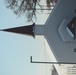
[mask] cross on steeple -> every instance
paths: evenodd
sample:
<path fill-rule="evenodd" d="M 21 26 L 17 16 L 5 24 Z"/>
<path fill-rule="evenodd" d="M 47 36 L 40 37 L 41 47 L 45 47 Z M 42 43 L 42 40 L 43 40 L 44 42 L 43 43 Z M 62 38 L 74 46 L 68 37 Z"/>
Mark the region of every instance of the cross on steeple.
<path fill-rule="evenodd" d="M 24 26 L 11 28 L 4 29 L 0 30 L 1 31 L 3 31 L 15 33 L 26 35 L 27 35 L 31 36 L 35 38 L 35 35 L 44 35 L 44 26 L 42 25 L 35 25 L 35 23 L 31 24 L 33 25 Z"/>

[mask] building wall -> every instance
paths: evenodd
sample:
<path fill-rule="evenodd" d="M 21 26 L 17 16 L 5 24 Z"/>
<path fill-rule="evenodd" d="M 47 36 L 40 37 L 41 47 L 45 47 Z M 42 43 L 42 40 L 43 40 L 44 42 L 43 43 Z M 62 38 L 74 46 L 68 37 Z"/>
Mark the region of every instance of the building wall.
<path fill-rule="evenodd" d="M 45 29 L 44 27 L 45 33 L 45 37 L 53 53 L 55 57 L 58 62 L 74 62 L 75 64 L 76 60 L 76 53 L 74 52 L 74 48 L 76 48 L 76 46 L 75 42 L 73 43 L 64 43 L 61 38 L 59 34 L 58 29 L 60 25 L 64 19 L 69 19 L 73 18 L 75 14 L 74 11 L 76 8 L 76 0 L 59 0 L 52 12 L 47 20 L 45 24 Z"/>

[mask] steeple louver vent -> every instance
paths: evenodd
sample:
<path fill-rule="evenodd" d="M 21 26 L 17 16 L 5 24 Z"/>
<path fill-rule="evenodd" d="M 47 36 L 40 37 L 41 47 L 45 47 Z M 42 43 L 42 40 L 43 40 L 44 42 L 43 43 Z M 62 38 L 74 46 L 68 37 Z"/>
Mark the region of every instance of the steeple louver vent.
<path fill-rule="evenodd" d="M 67 67 L 67 75 L 76 75 L 76 66 L 69 66 L 71 67 Z"/>

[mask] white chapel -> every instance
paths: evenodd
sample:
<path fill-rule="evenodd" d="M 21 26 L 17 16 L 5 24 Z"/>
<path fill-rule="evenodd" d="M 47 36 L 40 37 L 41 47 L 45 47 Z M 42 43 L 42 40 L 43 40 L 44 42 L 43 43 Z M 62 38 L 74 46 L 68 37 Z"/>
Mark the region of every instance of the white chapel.
<path fill-rule="evenodd" d="M 35 23 L 31 25 L 27 26 L 19 27 L 11 28 L 3 29 L 2 31 L 12 32 L 32 36 L 35 38 L 36 35 L 40 36 L 44 36 L 45 39 L 47 43 L 49 48 L 51 49 L 47 51 L 49 52 L 48 53 L 51 59 L 53 59 L 50 61 L 55 62 L 59 63 L 58 64 L 54 64 L 55 67 L 59 75 L 76 75 L 76 0 L 58 0 L 57 3 L 49 16 L 46 22 L 45 21 L 45 25 L 35 25 Z"/>

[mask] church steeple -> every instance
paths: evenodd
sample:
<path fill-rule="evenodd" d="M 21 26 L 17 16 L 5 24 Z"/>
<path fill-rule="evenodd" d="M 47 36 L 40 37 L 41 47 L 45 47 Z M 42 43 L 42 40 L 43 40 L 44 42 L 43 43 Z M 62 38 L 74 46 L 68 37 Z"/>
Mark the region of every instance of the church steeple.
<path fill-rule="evenodd" d="M 35 39 L 35 35 L 44 35 L 44 25 L 35 25 L 35 23 L 31 24 L 33 25 L 23 26 L 19 27 L 9 28 L 1 30 L 0 31 L 3 31 L 15 33 L 26 35 L 33 36 Z"/>
<path fill-rule="evenodd" d="M 20 34 L 32 36 L 34 37 L 34 29 L 35 23 L 31 24 L 33 25 L 19 27 L 11 28 L 0 30 L 1 31 L 11 32 Z"/>

